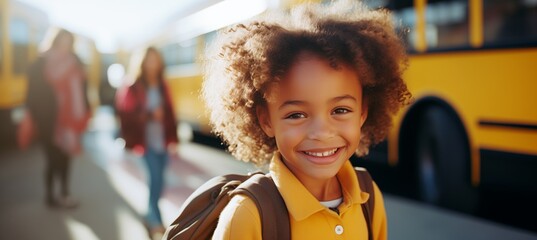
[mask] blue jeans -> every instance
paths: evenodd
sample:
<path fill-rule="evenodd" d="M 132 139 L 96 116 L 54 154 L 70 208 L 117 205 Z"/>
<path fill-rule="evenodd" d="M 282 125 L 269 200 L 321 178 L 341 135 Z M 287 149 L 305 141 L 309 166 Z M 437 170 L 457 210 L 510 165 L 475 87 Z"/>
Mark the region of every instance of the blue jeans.
<path fill-rule="evenodd" d="M 149 196 L 148 211 L 146 217 L 147 224 L 152 228 L 155 227 L 162 226 L 162 220 L 160 211 L 158 206 L 158 202 L 162 193 L 164 185 L 164 177 L 165 169 L 168 160 L 168 156 L 166 151 L 162 152 L 158 152 L 150 148 L 147 148 L 144 155 L 144 158 L 147 165 L 149 178 Z"/>

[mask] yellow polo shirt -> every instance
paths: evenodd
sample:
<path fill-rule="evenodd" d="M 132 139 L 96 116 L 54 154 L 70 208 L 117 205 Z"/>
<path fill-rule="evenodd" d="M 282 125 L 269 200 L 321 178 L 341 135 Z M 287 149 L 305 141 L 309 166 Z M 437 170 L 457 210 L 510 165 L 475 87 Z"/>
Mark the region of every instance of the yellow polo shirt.
<path fill-rule="evenodd" d="M 363 239 L 368 240 L 367 225 L 360 204 L 368 200 L 369 194 L 361 191 L 359 185 L 356 174 L 351 164 L 348 160 L 337 174 L 342 188 L 343 200 L 339 207 L 339 215 L 321 204 L 301 183 L 292 173 L 280 159 L 280 154 L 275 154 L 270 164 L 270 171 L 273 177 L 274 181 L 288 208 L 292 239 Z M 246 196 L 238 195 L 232 198 L 230 202 L 224 209 L 220 216 L 218 225 L 212 239 L 250 240 L 262 238 L 260 217 L 254 202 Z M 387 222 L 383 198 L 378 186 L 374 183 L 375 195 L 375 202 L 372 228 L 374 235 L 373 239 L 380 240 L 387 239 Z"/>

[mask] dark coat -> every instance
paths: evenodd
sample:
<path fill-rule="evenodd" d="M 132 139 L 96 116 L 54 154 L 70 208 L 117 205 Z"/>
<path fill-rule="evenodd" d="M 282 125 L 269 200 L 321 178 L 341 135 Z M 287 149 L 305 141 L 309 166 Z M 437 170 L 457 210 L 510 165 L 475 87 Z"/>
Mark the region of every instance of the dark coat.
<path fill-rule="evenodd" d="M 55 95 L 51 85 L 46 80 L 44 76 L 44 70 L 45 58 L 41 56 L 36 59 L 36 61 L 31 64 L 28 71 L 28 86 L 26 98 L 26 107 L 32 116 L 32 120 L 38 132 L 37 138 L 42 142 L 49 142 L 53 140 L 53 136 L 56 125 L 57 115 L 58 109 Z"/>

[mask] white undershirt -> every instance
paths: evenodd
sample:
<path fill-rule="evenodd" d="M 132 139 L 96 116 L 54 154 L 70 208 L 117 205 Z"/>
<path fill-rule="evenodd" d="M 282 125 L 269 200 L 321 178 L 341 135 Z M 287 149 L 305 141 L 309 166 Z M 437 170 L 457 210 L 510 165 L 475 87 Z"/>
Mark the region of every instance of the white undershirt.
<path fill-rule="evenodd" d="M 335 208 L 339 206 L 342 202 L 343 198 L 338 198 L 333 200 L 327 201 L 320 201 L 320 203 L 324 206 L 328 208 Z"/>

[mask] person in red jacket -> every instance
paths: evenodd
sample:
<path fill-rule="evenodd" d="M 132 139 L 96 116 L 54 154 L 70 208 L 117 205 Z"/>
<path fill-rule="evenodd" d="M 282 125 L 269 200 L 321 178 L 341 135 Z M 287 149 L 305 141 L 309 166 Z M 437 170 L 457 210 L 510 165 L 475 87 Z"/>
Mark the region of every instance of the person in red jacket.
<path fill-rule="evenodd" d="M 149 178 L 149 198 L 148 211 L 145 217 L 145 223 L 152 238 L 159 238 L 163 234 L 164 229 L 158 203 L 164 184 L 164 172 L 168 159 L 168 149 L 178 142 L 176 130 L 176 121 L 167 86 L 164 79 L 164 67 L 163 60 L 157 49 L 150 47 L 146 51 L 140 67 L 141 71 L 133 84 L 118 91 L 117 108 L 121 126 L 121 135 L 125 141 L 127 149 L 131 149 L 137 152 L 142 152 L 147 166 Z"/>

